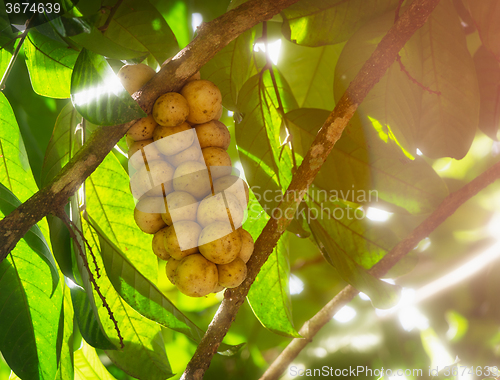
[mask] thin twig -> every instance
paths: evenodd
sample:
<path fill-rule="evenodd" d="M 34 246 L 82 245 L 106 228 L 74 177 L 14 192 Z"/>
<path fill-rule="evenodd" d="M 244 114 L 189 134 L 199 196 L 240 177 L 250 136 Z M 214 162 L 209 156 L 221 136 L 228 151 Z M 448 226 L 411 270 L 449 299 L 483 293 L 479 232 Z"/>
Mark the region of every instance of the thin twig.
<path fill-rule="evenodd" d="M 318 264 L 325 263 L 327 263 L 326 262 L 324 258 L 321 254 L 307 260 L 301 259 L 303 260 L 297 260 L 297 262 L 292 266 L 290 270 L 291 272 L 295 272 L 304 268 L 305 267 Z"/>
<path fill-rule="evenodd" d="M 404 1 L 405 0 L 399 0 L 398 5 L 395 11 L 395 17 L 394 22 L 395 22 L 399 19 L 400 11 L 401 8 Z"/>
<path fill-rule="evenodd" d="M 402 62 L 400 56 L 399 53 L 396 59 L 400 66 L 401 71 L 403 71 L 407 76 L 410 80 L 412 82 L 431 94 L 440 95 L 442 94 L 440 93 L 442 92 L 433 90 L 419 82 L 418 80 L 414 78 L 406 68 Z"/>
<path fill-rule="evenodd" d="M 97 29 L 99 30 L 103 33 L 106 31 L 110 24 L 116 12 L 121 4 L 122 4 L 123 0 L 118 0 L 116 4 L 111 8 L 110 13 L 105 23 L 100 27 Z"/>
<path fill-rule="evenodd" d="M 20 50 L 26 37 L 27 37 L 29 30 L 29 26 L 34 17 L 34 14 L 30 19 L 26 21 L 25 25 L 25 29 L 20 36 L 16 37 L 20 39 L 20 40 L 14 51 L 14 52 L 7 68 L 0 82 L 0 91 L 1 91 L 5 90 L 6 82 L 14 65 Z"/>
<path fill-rule="evenodd" d="M 378 263 L 368 273 L 380 278 L 385 275 L 397 262 L 414 249 L 420 241 L 424 239 L 449 217 L 462 205 L 482 190 L 500 178 L 500 162 L 499 162 L 457 191 L 447 196 L 433 213 L 426 219 L 405 238 L 401 241 Z M 293 339 L 289 344 L 280 354 L 259 380 L 272 380 L 277 379 L 302 350 L 314 337 L 324 325 L 330 321 L 337 311 L 354 298 L 360 292 L 348 285 L 317 313 L 309 320 L 305 322 L 299 332 L 303 339 Z"/>
<path fill-rule="evenodd" d="M 56 214 L 65 224 L 69 232 L 71 237 L 75 243 L 77 247 L 78 252 L 81 258 L 88 275 L 91 283 L 102 302 L 103 306 L 107 311 L 110 319 L 113 323 L 118 336 L 120 342 L 121 348 L 124 348 L 124 341 L 119 328 L 118 324 L 110 307 L 105 297 L 102 293 L 91 270 L 90 269 L 87 258 L 82 245 L 80 243 L 76 234 L 75 233 L 75 229 L 87 244 L 90 254 L 93 256 L 96 269 L 98 269 L 94 254 L 92 249 L 83 235 L 83 233 L 69 218 L 63 209 Z"/>
<path fill-rule="evenodd" d="M 396 59 L 399 64 L 401 71 L 403 71 L 410 80 L 413 83 L 417 85 L 426 91 L 432 94 L 439 95 L 441 95 L 441 92 L 432 90 L 428 87 L 419 82 L 418 80 L 414 78 L 406 68 L 403 63 L 401 59 L 401 57 L 398 53 Z M 399 19 L 399 15 L 401 7 L 404 1 L 405 0 L 399 0 L 398 6 L 397 7 L 395 11 L 395 15 L 394 24 Z"/>
<path fill-rule="evenodd" d="M 74 222 L 70 219 L 68 219 L 71 225 L 79 234 L 83 241 L 87 247 L 89 252 L 92 257 L 95 268 L 96 273 L 98 280 L 100 277 L 100 269 L 97 263 L 96 257 L 88 241 L 85 237 L 83 233 Z"/>

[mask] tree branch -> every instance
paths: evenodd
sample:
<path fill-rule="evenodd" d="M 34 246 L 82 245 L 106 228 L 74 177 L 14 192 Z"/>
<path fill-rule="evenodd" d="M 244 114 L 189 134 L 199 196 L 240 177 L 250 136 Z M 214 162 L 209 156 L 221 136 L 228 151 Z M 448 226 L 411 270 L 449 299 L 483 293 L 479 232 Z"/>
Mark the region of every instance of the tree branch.
<path fill-rule="evenodd" d="M 156 74 L 153 79 L 132 96 L 146 113 L 151 113 L 154 102 L 161 94 L 171 91 L 178 91 L 186 80 L 197 71 L 219 51 L 246 30 L 263 21 L 270 19 L 275 15 L 298 0 L 250 0 L 216 19 L 202 26 L 198 31 L 197 37 Z M 30 228 L 48 214 L 54 214 L 62 205 L 66 204 L 69 198 L 95 169 L 135 122 L 110 127 L 102 127 L 96 130 L 85 144 L 53 180 L 10 214 L 0 221 L 0 263 L 4 260 L 7 255 Z"/>
<path fill-rule="evenodd" d="M 99 30 L 103 33 L 106 31 L 110 24 L 116 12 L 120 6 L 123 1 L 124 0 L 118 0 L 114 6 L 111 9 L 107 19 L 104 24 L 100 27 L 97 29 Z"/>
<path fill-rule="evenodd" d="M 318 133 L 299 168 L 295 174 L 282 202 L 277 207 L 255 244 L 254 253 L 247 264 L 248 268 L 247 278 L 238 288 L 225 290 L 223 300 L 207 331 L 183 374 L 182 379 L 201 379 L 209 366 L 212 358 L 235 317 L 260 269 L 272 252 L 282 234 L 290 223 L 300 202 L 347 125 L 359 105 L 373 87 L 382 77 L 395 60 L 397 55 L 411 37 L 425 22 L 440 0 L 415 0 L 391 28 L 379 44 L 374 52 L 351 83 L 346 91 Z"/>
<path fill-rule="evenodd" d="M 368 272 L 375 276 L 381 277 L 416 246 L 422 240 L 428 236 L 463 204 L 491 184 L 500 178 L 500 162 L 499 162 L 457 191 L 446 197 L 436 210 L 405 238 L 399 243 L 378 263 Z M 329 322 L 338 311 L 355 297 L 360 292 L 348 285 L 317 313 L 303 325 L 299 332 L 303 339 L 293 339 L 275 360 L 259 380 L 273 380 L 278 378 L 303 349 L 313 338 L 325 324 Z"/>

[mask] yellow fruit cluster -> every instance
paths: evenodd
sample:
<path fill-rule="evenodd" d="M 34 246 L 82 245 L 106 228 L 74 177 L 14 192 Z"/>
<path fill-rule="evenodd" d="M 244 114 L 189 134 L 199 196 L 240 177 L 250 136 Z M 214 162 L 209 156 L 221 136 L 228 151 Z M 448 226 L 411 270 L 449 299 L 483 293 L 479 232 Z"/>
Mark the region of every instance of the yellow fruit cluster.
<path fill-rule="evenodd" d="M 138 200 L 134 213 L 135 222 L 144 233 L 153 234 L 152 247 L 154 253 L 162 260 L 167 260 L 166 274 L 170 281 L 184 294 L 194 297 L 200 297 L 240 285 L 247 276 L 246 264 L 253 252 L 254 242 L 250 234 L 241 227 L 248 203 L 248 186 L 242 179 L 232 174 L 231 160 L 227 152 L 230 142 L 230 135 L 225 125 L 218 120 L 222 113 L 222 99 L 220 91 L 211 81 L 201 80 L 197 72 L 186 83 L 180 93 L 172 92 L 161 95 L 155 102 L 152 114 L 140 120 L 128 131 L 130 187 L 133 195 Z M 155 75 L 155 71 L 145 64 L 123 66 L 117 74 L 125 88 L 132 95 Z"/>

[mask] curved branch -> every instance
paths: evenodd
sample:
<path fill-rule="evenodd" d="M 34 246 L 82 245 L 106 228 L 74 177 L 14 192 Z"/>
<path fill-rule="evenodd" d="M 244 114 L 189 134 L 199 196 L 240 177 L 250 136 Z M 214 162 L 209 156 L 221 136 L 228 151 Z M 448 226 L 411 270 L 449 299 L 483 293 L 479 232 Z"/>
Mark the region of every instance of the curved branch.
<path fill-rule="evenodd" d="M 166 92 L 179 90 L 187 78 L 191 76 L 212 58 L 220 50 L 246 30 L 263 21 L 270 19 L 275 15 L 298 0 L 250 0 L 216 19 L 202 26 L 198 31 L 198 36 L 185 48 L 174 57 L 170 63 L 166 65 L 142 88 L 132 95 L 145 112 L 150 113 L 155 100 L 162 94 Z M 110 127 L 101 127 L 94 132 L 91 137 L 70 161 L 53 180 L 10 214 L 0 221 L 0 263 L 30 228 L 48 214 L 53 214 L 63 205 L 67 203 L 69 197 L 76 192 L 85 180 L 96 168 L 135 122 Z"/>
<path fill-rule="evenodd" d="M 500 162 L 499 162 L 457 191 L 447 196 L 434 212 L 427 218 L 404 239 L 399 243 L 378 263 L 368 272 L 380 278 L 416 246 L 420 241 L 428 236 L 463 204 L 482 190 L 500 178 Z M 259 380 L 273 380 L 278 378 L 303 349 L 313 338 L 325 324 L 329 322 L 338 311 L 355 297 L 359 292 L 349 285 L 340 292 L 316 314 L 303 325 L 299 332 L 303 338 L 293 339 L 275 360 Z"/>
<path fill-rule="evenodd" d="M 260 269 L 272 252 L 282 234 L 290 223 L 300 202 L 347 125 L 359 105 L 373 87 L 382 77 L 395 60 L 399 52 L 410 38 L 425 22 L 440 0 L 415 0 L 386 34 L 373 53 L 350 84 L 348 88 L 318 133 L 299 168 L 294 175 L 282 201 L 274 211 L 273 215 L 264 228 L 255 244 L 254 253 L 247 264 L 248 270 L 247 278 L 238 288 L 225 290 L 223 300 L 207 331 L 183 374 L 182 379 L 201 379 L 209 366 L 212 358 L 235 317 Z"/>

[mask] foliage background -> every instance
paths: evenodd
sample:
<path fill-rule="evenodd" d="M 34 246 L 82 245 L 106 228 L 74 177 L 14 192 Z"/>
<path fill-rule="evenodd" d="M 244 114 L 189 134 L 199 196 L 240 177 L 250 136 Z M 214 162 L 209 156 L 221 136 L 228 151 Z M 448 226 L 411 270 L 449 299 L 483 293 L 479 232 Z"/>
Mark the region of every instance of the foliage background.
<path fill-rule="evenodd" d="M 299 327 L 343 288 L 352 272 L 355 280 L 393 245 L 415 227 L 448 193 L 461 187 L 499 159 L 500 146 L 496 139 L 497 128 L 486 127 L 484 112 L 479 115 L 479 91 L 486 91 L 480 64 L 488 61 L 480 56 L 485 42 L 477 31 L 467 34 L 451 20 L 448 34 L 438 34 L 442 46 L 453 46 L 455 40 L 462 38 L 464 43 L 451 52 L 457 57 L 442 55 L 436 60 L 447 74 L 435 81 L 425 74 L 425 59 L 409 46 L 400 54 L 407 69 L 429 88 L 441 88 L 454 108 L 446 111 L 448 118 L 460 117 L 461 129 L 453 130 L 455 120 L 433 119 L 430 111 L 437 97 L 408 80 L 396 64 L 372 92 L 315 182 L 319 189 L 377 188 L 382 202 L 372 206 L 393 212 L 386 222 L 365 220 L 360 225 L 344 223 L 305 224 L 299 220 L 285 236 L 250 294 L 252 307 L 245 303 L 224 342 L 234 345 L 247 342 L 236 356 L 215 356 L 206 379 L 256 379 L 282 350 Z M 424 368 L 453 364 L 457 355 L 462 366 L 500 366 L 499 262 L 494 262 L 469 278 L 461 279 L 456 286 L 425 299 L 416 306 L 385 314 L 358 296 L 351 304 L 357 315 L 345 323 L 333 319 L 293 363 L 306 368 L 365 366 L 372 368 Z M 283 28 L 281 15 L 268 23 L 268 42 L 281 41 L 279 59 L 274 67 L 298 162 L 306 152 L 317 129 L 333 106 L 391 22 L 398 1 L 385 1 L 371 8 L 351 0 L 352 13 L 347 10 L 342 21 L 335 18 L 335 1 L 325 1 L 327 23 L 313 23 L 301 29 L 293 27 L 294 10 L 285 12 L 288 21 Z M 249 185 L 270 189 L 285 188 L 290 180 L 291 152 L 286 146 L 283 159 L 275 159 L 284 136 L 276 96 L 268 74 L 258 75 L 265 63 L 264 54 L 245 49 L 263 34 L 261 25 L 238 39 L 238 55 L 225 50 L 202 70 L 202 77 L 215 81 L 223 91 L 226 109 L 222 121 L 229 127 L 233 141 L 229 151 L 234 162 L 244 167 Z M 182 296 L 166 280 L 163 263 L 158 263 L 148 248 L 149 240 L 132 223 L 133 204 L 130 197 L 116 195 L 128 191 L 126 159 L 115 149 L 86 184 L 87 211 L 113 243 L 153 284 L 157 280 L 158 288 L 199 327 L 206 328 L 215 313 L 221 294 L 197 300 Z M 403 287 L 403 302 L 411 300 L 414 291 L 472 259 L 499 237 L 500 194 L 498 182 L 468 202 L 415 249 L 410 259 L 389 275 Z M 36 68 L 28 72 L 30 52 L 25 44 L 2 92 L 13 110 L 29 162 L 20 178 L 27 190 L 14 193 L 22 202 L 48 179 L 43 165 L 57 119 L 70 100 L 41 96 L 34 91 Z M 142 370 L 145 378 L 160 378 L 169 371 L 165 362 L 154 367 L 165 355 L 153 347 L 164 345 L 171 371 L 180 376 L 196 347 L 184 334 L 164 328 L 140 316 L 118 297 L 113 306 L 125 335 L 130 331 L 124 316 L 141 318 L 146 351 L 158 353 L 158 357 L 140 356 L 128 371 L 136 374 Z M 206 22 L 225 12 L 230 1 L 185 1 L 150 1 L 174 33 L 181 49 L 193 38 L 192 14 L 200 14 Z M 83 342 L 75 323 L 73 337 L 63 343 L 74 351 L 75 378 L 126 379 L 131 377 L 113 363 L 113 351 L 95 350 Z M 333 268 L 322 257 L 314 239 L 328 240 L 327 236 L 340 243 L 328 254 L 330 263 L 350 257 L 356 263 L 352 271 Z M 65 271 L 55 251 L 72 250 L 67 233 L 50 218 L 50 240 L 60 268 Z M 71 298 L 61 275 L 56 297 L 65 314 L 64 322 L 71 331 Z M 410 125 L 422 125 L 436 132 L 430 140 L 403 130 Z M 263 226 L 264 213 L 248 220 L 246 227 L 256 237 Z M 158 61 L 178 50 L 169 44 L 170 52 L 152 47 L 147 48 Z M 420 107 L 401 103 L 402 94 L 423 99 Z M 109 301 L 117 295 L 106 278 L 100 282 Z M 50 290 L 48 268 L 36 276 L 45 286 L 44 295 Z M 113 329 L 102 307 L 98 313 L 110 338 Z M 100 239 L 84 222 L 84 231 L 96 249 Z M 78 34 L 72 42 L 88 47 L 96 42 Z M 6 363 L 0 359 L 0 379 L 8 379 L 11 373 Z M 402 177 L 409 156 L 415 157 L 412 174 Z M 442 0 L 442 11 L 455 12 L 456 2 Z M 49 373 L 56 362 L 48 354 L 42 367 Z M 2 111 L 2 142 L 6 141 L 7 112 Z M 97 1 L 84 2 L 89 15 L 100 7 Z M 24 241 L 16 253 L 34 255 Z M 414 45 L 425 44 L 425 35 L 413 38 Z M 303 44 L 320 46 L 299 46 L 285 39 L 290 36 Z M 470 127 L 481 114 L 480 131 Z M 109 64 L 115 69 L 121 65 L 119 59 L 110 59 Z M 39 225 L 49 242 L 46 220 Z M 223 81 L 228 69 L 233 77 L 230 84 Z M 415 152 L 419 146 L 425 155 L 420 158 Z M 261 137 L 267 144 L 252 144 Z M 343 202 L 329 207 L 347 207 Z M 305 10 L 311 2 L 301 1 Z M 261 113 L 252 113 L 256 104 Z M 352 238 L 359 232 L 364 239 Z M 468 77 L 477 68 L 477 76 Z M 467 139 L 474 142 L 469 150 Z M 100 366 L 96 353 L 105 367 Z M 402 107 L 399 113 L 390 111 Z"/>

